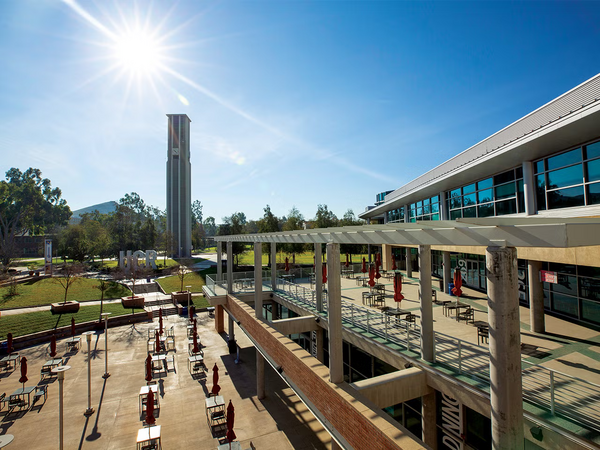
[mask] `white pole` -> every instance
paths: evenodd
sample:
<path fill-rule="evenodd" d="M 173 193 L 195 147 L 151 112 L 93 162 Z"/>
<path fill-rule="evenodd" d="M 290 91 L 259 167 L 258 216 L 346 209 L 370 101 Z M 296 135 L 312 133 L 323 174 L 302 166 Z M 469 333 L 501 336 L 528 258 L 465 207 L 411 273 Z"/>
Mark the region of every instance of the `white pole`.
<path fill-rule="evenodd" d="M 109 376 L 110 378 L 110 373 L 108 371 L 108 343 L 107 326 L 108 316 L 112 313 L 108 312 L 106 313 L 102 313 L 102 316 L 104 316 L 105 322 L 105 372 L 102 377 L 106 380 Z"/>
<path fill-rule="evenodd" d="M 186 287 L 188 291 L 188 303 L 187 308 L 188 312 L 188 316 L 190 319 L 191 322 L 190 306 L 191 290 L 190 291 L 191 286 L 190 284 L 190 286 L 186 286 Z"/>
<path fill-rule="evenodd" d="M 51 370 L 58 375 L 59 389 L 59 450 L 63 450 L 63 443 L 64 439 L 63 432 L 63 392 L 64 372 L 72 367 L 68 365 L 63 365 Z"/>
<path fill-rule="evenodd" d="M 87 409 L 83 414 L 88 417 L 94 413 L 94 409 L 91 406 L 91 353 L 90 348 L 93 332 L 89 331 L 82 334 L 86 336 L 88 356 L 88 405 Z"/>

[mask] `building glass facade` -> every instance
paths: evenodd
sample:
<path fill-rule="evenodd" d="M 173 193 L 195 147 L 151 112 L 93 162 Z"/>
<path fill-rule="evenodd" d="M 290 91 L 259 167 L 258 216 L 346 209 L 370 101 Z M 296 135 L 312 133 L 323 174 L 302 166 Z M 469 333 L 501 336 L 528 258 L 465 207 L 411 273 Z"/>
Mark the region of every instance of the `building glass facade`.
<path fill-rule="evenodd" d="M 440 201 L 439 196 L 433 196 L 433 197 L 425 199 L 409 205 L 409 222 L 423 221 L 436 220 L 440 220 L 440 205 Z"/>

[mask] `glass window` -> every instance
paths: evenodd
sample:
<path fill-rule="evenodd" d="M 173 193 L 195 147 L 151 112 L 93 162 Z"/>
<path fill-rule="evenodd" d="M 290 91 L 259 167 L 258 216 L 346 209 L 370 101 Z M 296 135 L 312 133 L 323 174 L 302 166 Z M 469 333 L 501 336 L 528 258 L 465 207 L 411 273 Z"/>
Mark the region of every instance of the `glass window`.
<path fill-rule="evenodd" d="M 523 170 L 522 166 L 515 169 L 516 177 L 518 179 L 524 178 L 523 177 Z"/>
<path fill-rule="evenodd" d="M 600 183 L 596 183 L 588 185 L 587 186 L 587 203 L 588 205 L 592 204 L 596 204 L 600 203 Z"/>
<path fill-rule="evenodd" d="M 551 170 L 563 167 L 572 164 L 579 162 L 582 160 L 581 148 L 575 149 L 547 159 L 547 164 L 548 170 Z"/>
<path fill-rule="evenodd" d="M 545 182 L 545 174 L 535 176 L 536 186 L 536 190 L 537 210 L 546 210 Z"/>
<path fill-rule="evenodd" d="M 589 321 L 600 325 L 600 303 L 593 301 L 582 299 L 581 304 L 582 309 L 581 312 L 581 319 Z"/>
<path fill-rule="evenodd" d="M 490 204 L 486 204 L 480 205 L 478 207 L 478 217 L 489 217 L 494 215 L 494 204 L 492 203 L 488 203 Z"/>
<path fill-rule="evenodd" d="M 476 205 L 477 203 L 476 194 L 474 193 L 470 194 L 468 194 L 463 196 L 463 206 L 467 206 Z"/>
<path fill-rule="evenodd" d="M 439 202 L 439 196 L 435 196 L 430 198 L 431 202 L 431 203 L 435 203 Z"/>
<path fill-rule="evenodd" d="M 583 186 L 579 186 L 570 188 L 557 190 L 548 192 L 548 209 L 582 206 L 584 205 L 584 201 Z"/>
<path fill-rule="evenodd" d="M 577 273 L 577 266 L 572 264 L 554 263 L 549 263 L 548 265 L 548 269 L 546 270 L 554 271 L 566 274 L 572 275 L 576 275 Z"/>
<path fill-rule="evenodd" d="M 513 197 L 515 196 L 515 184 L 514 182 L 494 187 L 495 194 L 495 198 L 498 199 Z"/>
<path fill-rule="evenodd" d="M 458 210 L 454 210 L 450 211 L 450 220 L 454 220 L 462 217 L 462 213 L 461 215 L 462 210 L 460 209 L 456 209 Z"/>
<path fill-rule="evenodd" d="M 572 297 L 556 293 L 552 293 L 552 309 L 557 312 L 562 313 L 574 317 L 578 317 L 578 301 L 576 297 Z"/>
<path fill-rule="evenodd" d="M 462 199 L 462 197 L 458 197 L 458 196 L 456 197 L 451 197 L 450 202 L 450 209 L 452 209 L 461 207 Z"/>
<path fill-rule="evenodd" d="M 592 144 L 587 145 L 586 148 L 586 158 L 589 159 L 594 158 L 600 156 L 600 141 L 597 142 Z"/>
<path fill-rule="evenodd" d="M 539 160 L 541 161 L 538 161 L 533 164 L 534 172 L 536 174 L 543 172 L 544 172 L 544 160 Z"/>
<path fill-rule="evenodd" d="M 582 297 L 593 300 L 600 301 L 600 279 L 596 279 L 583 277 L 579 277 L 579 295 Z"/>
<path fill-rule="evenodd" d="M 514 181 L 515 177 L 514 174 L 514 170 L 511 170 L 494 176 L 493 178 L 494 182 L 494 185 L 497 185 L 511 181 Z"/>
<path fill-rule="evenodd" d="M 577 277 L 573 275 L 569 275 L 558 273 L 558 283 L 552 285 L 552 291 L 556 293 L 569 294 L 567 295 L 577 296 Z"/>
<path fill-rule="evenodd" d="M 439 215 L 440 214 L 432 214 L 431 219 L 432 220 L 440 220 Z"/>
<path fill-rule="evenodd" d="M 463 211 L 463 217 L 477 217 L 476 211 L 476 207 L 474 206 L 472 207 L 464 208 Z"/>
<path fill-rule="evenodd" d="M 525 205 L 524 194 L 524 187 L 523 180 L 518 180 L 517 183 L 517 197 L 519 213 L 520 212 L 522 213 L 526 211 Z"/>
<path fill-rule="evenodd" d="M 478 182 L 477 183 L 477 188 L 478 190 L 490 188 L 493 186 L 493 179 L 491 178 L 487 178 L 489 179 L 482 180 Z"/>
<path fill-rule="evenodd" d="M 516 199 L 512 199 L 508 200 L 496 202 L 496 215 L 498 216 L 510 214 L 516 214 Z"/>
<path fill-rule="evenodd" d="M 491 432 L 491 420 L 488 418 L 465 406 L 466 418 L 465 422 L 466 432 L 466 442 L 470 447 L 482 450 L 491 449 L 491 443 L 492 439 Z"/>
<path fill-rule="evenodd" d="M 471 193 L 476 191 L 476 184 L 474 183 L 463 187 L 463 194 L 466 194 Z"/>
<path fill-rule="evenodd" d="M 431 212 L 434 213 L 438 213 L 439 211 L 439 203 L 432 203 L 431 208 Z"/>
<path fill-rule="evenodd" d="M 478 193 L 478 197 L 479 203 L 483 203 L 488 202 L 493 200 L 493 191 L 492 189 L 489 189 L 481 191 Z"/>
<path fill-rule="evenodd" d="M 579 165 L 572 166 L 562 169 L 550 172 L 547 173 L 548 179 L 548 189 L 552 189 L 569 186 L 580 184 L 583 182 L 583 178 L 582 165 L 578 164 Z"/>
<path fill-rule="evenodd" d="M 422 216 L 423 212 L 423 207 L 419 207 L 419 205 L 416 210 L 416 215 L 417 217 Z"/>
<path fill-rule="evenodd" d="M 597 160 L 593 160 L 586 163 L 587 169 L 587 181 L 596 181 L 600 180 L 600 159 L 595 159 Z"/>
<path fill-rule="evenodd" d="M 600 278 L 600 267 L 582 266 L 578 266 L 578 274 L 581 276 L 585 277 L 589 277 Z"/>

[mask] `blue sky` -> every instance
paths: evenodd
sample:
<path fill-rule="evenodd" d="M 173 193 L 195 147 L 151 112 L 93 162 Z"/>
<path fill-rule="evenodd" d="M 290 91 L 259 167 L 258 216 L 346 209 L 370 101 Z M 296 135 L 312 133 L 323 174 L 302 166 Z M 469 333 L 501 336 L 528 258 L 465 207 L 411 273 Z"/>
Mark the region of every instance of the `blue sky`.
<path fill-rule="evenodd" d="M 73 210 L 122 197 L 125 193 L 136 192 L 149 204 L 165 209 L 166 113 L 185 113 L 191 118 L 192 198 L 202 201 L 205 215 L 220 219 L 240 210 L 250 219 L 260 219 L 267 203 L 278 217 L 287 214 L 294 205 L 308 219 L 313 218 L 319 204 L 326 204 L 339 218 L 350 208 L 357 214 L 373 203 L 378 192 L 395 189 L 600 72 L 599 68 L 600 2 L 544 2 L 246 1 L 113 2 L 109 1 L 7 0 L 0 2 L 0 169 L 37 167 L 60 189 Z"/>

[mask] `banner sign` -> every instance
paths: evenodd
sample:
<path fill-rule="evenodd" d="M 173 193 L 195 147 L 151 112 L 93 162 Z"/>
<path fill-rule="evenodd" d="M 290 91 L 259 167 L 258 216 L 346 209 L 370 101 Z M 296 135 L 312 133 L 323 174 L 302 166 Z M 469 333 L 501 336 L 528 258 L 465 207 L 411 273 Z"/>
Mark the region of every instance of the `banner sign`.
<path fill-rule="evenodd" d="M 557 272 L 556 272 L 541 270 L 540 273 L 540 281 L 545 282 L 556 284 L 558 283 L 558 277 Z"/>

